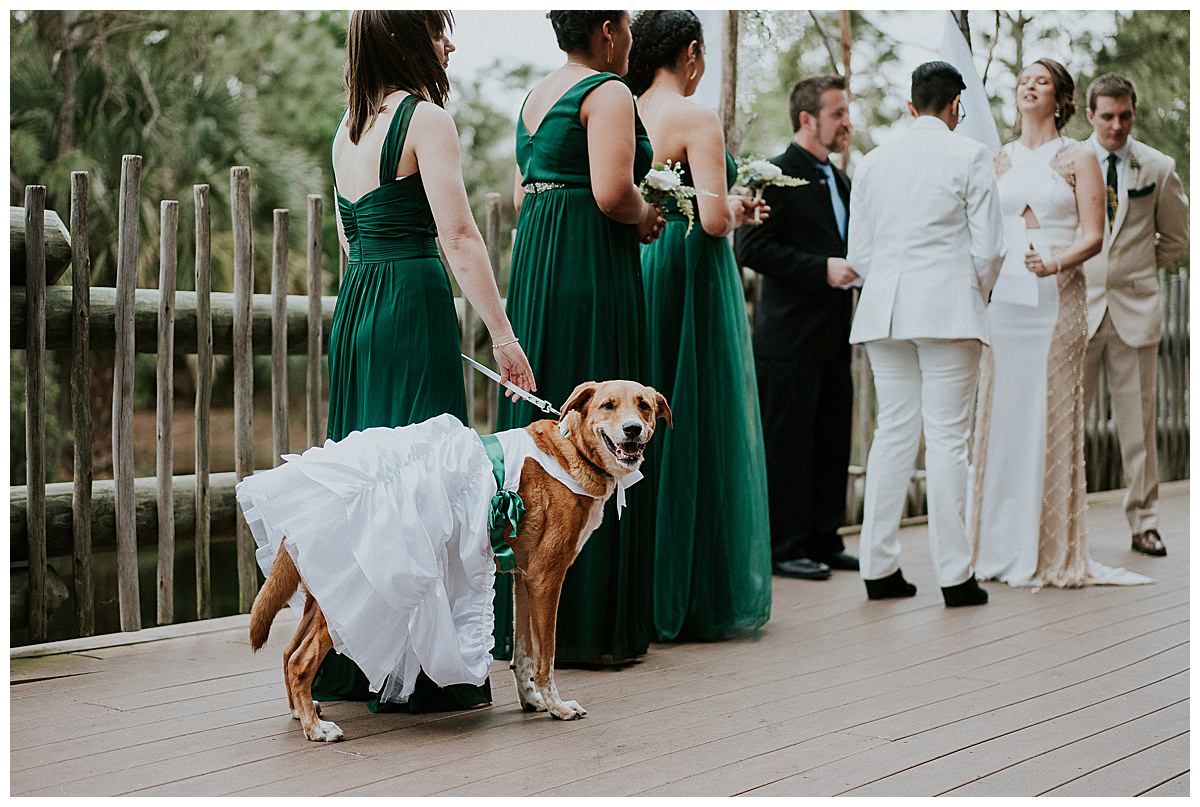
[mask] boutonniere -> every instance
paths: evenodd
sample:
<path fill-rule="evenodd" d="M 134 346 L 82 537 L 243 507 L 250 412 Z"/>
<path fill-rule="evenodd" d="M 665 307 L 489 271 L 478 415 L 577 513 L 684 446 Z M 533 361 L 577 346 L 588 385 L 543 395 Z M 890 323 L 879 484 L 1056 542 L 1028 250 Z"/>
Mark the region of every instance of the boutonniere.
<path fill-rule="evenodd" d="M 1132 169 L 1137 170 L 1141 168 L 1141 163 L 1138 159 L 1136 155 L 1131 152 L 1129 156 L 1129 165 Z"/>

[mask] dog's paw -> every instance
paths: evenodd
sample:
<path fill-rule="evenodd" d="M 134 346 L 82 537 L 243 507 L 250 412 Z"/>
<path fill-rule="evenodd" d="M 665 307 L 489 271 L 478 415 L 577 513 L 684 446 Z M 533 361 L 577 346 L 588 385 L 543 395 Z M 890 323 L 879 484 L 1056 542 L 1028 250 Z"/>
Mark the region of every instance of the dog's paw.
<path fill-rule="evenodd" d="M 576 701 L 557 701 L 559 702 L 549 705 L 548 710 L 553 718 L 563 720 L 573 720 L 581 718 L 586 715 L 586 711 Z"/>
<path fill-rule="evenodd" d="M 328 721 L 318 720 L 316 727 L 310 732 L 305 729 L 305 734 L 309 740 L 317 742 L 336 742 L 342 740 L 344 737 L 343 731 L 335 723 Z"/>
<path fill-rule="evenodd" d="M 322 713 L 320 703 L 315 700 L 312 701 L 314 710 L 317 716 L 320 717 Z M 291 708 L 291 717 L 298 720 L 301 719 L 300 712 L 295 708 Z"/>
<path fill-rule="evenodd" d="M 524 711 L 533 712 L 543 712 L 547 710 L 546 702 L 540 693 L 534 690 L 520 693 L 521 704 Z"/>

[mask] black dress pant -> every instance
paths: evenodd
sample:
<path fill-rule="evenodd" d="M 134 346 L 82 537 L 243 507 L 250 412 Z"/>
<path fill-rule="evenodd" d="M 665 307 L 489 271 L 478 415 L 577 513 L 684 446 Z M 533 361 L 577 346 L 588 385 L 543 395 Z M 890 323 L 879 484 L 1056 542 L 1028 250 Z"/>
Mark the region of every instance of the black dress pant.
<path fill-rule="evenodd" d="M 820 560 L 845 549 L 836 529 L 844 524 L 852 421 L 853 389 L 848 352 L 845 358 L 817 361 L 804 361 L 755 358 L 767 467 L 772 555 L 775 562 L 804 557 Z"/>

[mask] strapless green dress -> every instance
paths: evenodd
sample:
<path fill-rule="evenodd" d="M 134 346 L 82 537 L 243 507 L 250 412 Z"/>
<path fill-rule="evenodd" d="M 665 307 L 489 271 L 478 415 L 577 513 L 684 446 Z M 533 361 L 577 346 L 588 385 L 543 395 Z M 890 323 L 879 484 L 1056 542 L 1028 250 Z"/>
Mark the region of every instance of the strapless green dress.
<path fill-rule="evenodd" d="M 654 243 L 642 247 L 642 269 L 648 315 L 649 382 L 669 399 L 676 427 L 654 436 L 645 465 L 657 495 L 653 582 L 653 620 L 658 640 L 717 640 L 756 630 L 769 619 L 771 600 L 770 536 L 764 448 L 748 320 L 739 273 L 729 241 L 705 234 L 697 217 L 689 235 L 685 216 L 668 201 L 664 231 Z M 727 181 L 731 186 L 736 176 L 736 165 L 726 154 Z M 694 185 L 686 165 L 683 184 Z"/>
<path fill-rule="evenodd" d="M 629 379 L 646 383 L 645 312 L 636 226 L 613 221 L 598 208 L 590 184 L 587 132 L 580 120 L 580 107 L 587 95 L 602 83 L 621 80 L 611 72 L 584 77 L 554 103 L 533 135 L 518 117 L 515 153 L 524 183 L 550 183 L 526 193 L 520 210 L 513 250 L 506 312 L 538 378 L 538 394 L 560 407 L 578 383 L 591 380 Z M 608 503 L 603 521 L 567 573 L 559 604 L 555 653 L 557 662 L 607 663 L 625 661 L 646 653 L 650 639 L 650 572 L 653 548 L 653 491 L 643 481 L 629 490 L 627 508 L 618 521 L 613 500 Z M 495 657 L 511 658 L 512 593 L 509 575 L 497 576 Z M 532 406 L 500 397 L 497 429 L 518 428 L 541 416 Z M 638 183 L 651 167 L 652 149 L 640 120 L 635 120 L 636 148 L 633 182 Z"/>
<path fill-rule="evenodd" d="M 410 95 L 401 102 L 393 118 L 380 156 L 379 187 L 352 202 L 337 193 L 336 200 L 349 247 L 348 262 L 332 320 L 329 341 L 329 387 L 328 438 L 337 441 L 358 429 L 410 425 L 447 412 L 466 423 L 467 409 L 460 351 L 461 338 L 447 272 L 439 257 L 436 228 L 419 173 L 398 179 L 394 175 L 418 98 Z M 371 711 L 436 711 L 476 707 L 491 701 L 489 685 L 438 687 L 422 673 L 407 704 L 382 703 L 368 689 L 366 676 L 346 657 L 331 651 L 320 668 L 312 687 L 315 700 L 368 700 Z"/>

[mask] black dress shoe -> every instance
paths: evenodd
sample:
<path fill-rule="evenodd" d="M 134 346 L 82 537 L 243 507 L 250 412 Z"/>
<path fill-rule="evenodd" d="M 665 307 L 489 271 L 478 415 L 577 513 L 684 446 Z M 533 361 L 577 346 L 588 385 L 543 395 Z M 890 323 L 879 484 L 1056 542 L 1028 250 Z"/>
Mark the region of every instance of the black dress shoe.
<path fill-rule="evenodd" d="M 785 561 L 780 561 L 773 563 L 774 573 L 782 576 L 816 580 L 823 580 L 831 577 L 830 567 L 823 563 L 817 562 L 807 558 L 799 558 Z"/>
<path fill-rule="evenodd" d="M 857 557 L 843 550 L 834 554 L 820 555 L 813 556 L 815 560 L 825 564 L 834 570 L 858 571 L 860 567 L 859 561 Z"/>
<path fill-rule="evenodd" d="M 1157 530 L 1153 529 L 1134 534 L 1132 538 L 1132 549 L 1143 554 L 1154 556 L 1165 556 L 1167 552 L 1166 548 Z"/>
<path fill-rule="evenodd" d="M 869 599 L 875 600 L 882 599 L 911 597 L 916 594 L 916 586 L 906 581 L 903 576 L 901 570 L 897 569 L 894 573 L 886 577 L 872 580 L 868 579 L 864 580 Z"/>
<path fill-rule="evenodd" d="M 955 607 L 985 604 L 988 600 L 988 592 L 981 588 L 973 575 L 969 579 L 960 584 L 949 587 L 941 587 L 946 607 Z"/>

